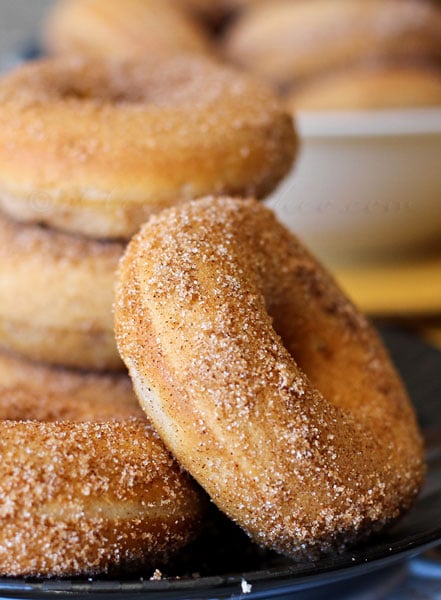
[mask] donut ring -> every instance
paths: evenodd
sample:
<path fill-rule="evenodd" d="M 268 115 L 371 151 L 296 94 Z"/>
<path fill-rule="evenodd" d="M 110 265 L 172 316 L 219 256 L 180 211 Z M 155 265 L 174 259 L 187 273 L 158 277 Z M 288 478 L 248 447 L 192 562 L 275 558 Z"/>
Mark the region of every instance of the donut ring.
<path fill-rule="evenodd" d="M 441 12 L 435 3 L 425 0 L 354 0 L 350 2 L 344 0 L 298 0 L 294 2 L 283 0 L 276 0 L 272 2 L 262 2 L 248 8 L 230 29 L 225 38 L 225 52 L 232 61 L 262 76 L 283 90 L 307 78 L 327 73 L 331 70 L 386 58 L 392 61 L 439 60 L 441 56 L 440 42 L 441 30 Z"/>
<path fill-rule="evenodd" d="M 114 279 L 118 261 L 124 251 L 124 245 L 116 242 L 102 242 L 73 236 L 35 225 L 17 223 L 0 215 L 0 331 L 0 345 L 32 359 L 65 366 L 86 369 L 122 370 L 123 366 L 117 350 L 114 336 L 112 308 L 114 291 Z"/>
<path fill-rule="evenodd" d="M 169 449 L 210 495 L 212 500 L 259 543 L 291 556 L 312 556 L 351 544 L 392 522 L 411 505 L 421 485 L 424 471 L 422 443 L 406 393 L 378 337 L 325 272 L 290 233 L 277 223 L 271 211 L 253 200 L 208 198 L 166 211 L 151 219 L 131 242 L 120 265 L 117 288 L 116 317 L 117 342 L 142 405 Z"/>
<path fill-rule="evenodd" d="M 158 64 L 90 64 L 47 60 L 23 66 L 0 82 L 0 124 L 3 142 L 0 148 L 0 207 L 16 220 L 31 221 L 99 238 L 129 238 L 151 213 L 191 198 L 215 191 L 239 192 L 249 190 L 261 197 L 270 192 L 289 169 L 293 159 L 296 143 L 292 120 L 273 93 L 262 84 L 221 65 L 201 58 L 178 57 Z"/>
<path fill-rule="evenodd" d="M 0 574 L 8 576 L 71 576 L 126 572 L 143 566 L 154 568 L 193 537 L 202 514 L 203 503 L 199 492 L 179 469 L 145 419 L 134 397 L 129 380 L 126 376 L 82 374 L 33 365 L 1 353 L 0 358 L 0 509 Z"/>
<path fill-rule="evenodd" d="M 143 59 L 150 56 L 172 56 L 183 52 L 200 53 L 211 52 L 208 37 L 205 33 L 183 8 L 179 2 L 172 3 L 165 0 L 100 0 L 64 0 L 56 3 L 46 22 L 43 43 L 48 52 L 55 55 L 77 55 L 100 60 L 111 58 L 128 59 Z"/>

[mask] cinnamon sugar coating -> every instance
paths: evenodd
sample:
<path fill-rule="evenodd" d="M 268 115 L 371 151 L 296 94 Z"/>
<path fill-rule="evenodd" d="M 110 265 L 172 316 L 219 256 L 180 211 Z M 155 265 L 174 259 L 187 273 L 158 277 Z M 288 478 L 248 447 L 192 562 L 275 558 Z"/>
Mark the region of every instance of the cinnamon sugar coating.
<path fill-rule="evenodd" d="M 71 367 L 89 369 L 122 370 L 123 365 L 117 351 L 114 338 L 112 308 L 115 270 L 125 247 L 122 243 L 98 241 L 67 234 L 33 224 L 21 224 L 0 214 L 0 345 L 20 353 L 31 359 Z"/>
<path fill-rule="evenodd" d="M 0 80 L 0 125 L 3 140 L 0 149 L 0 208 L 18 220 L 37 222 L 98 238 L 129 238 L 150 215 L 165 207 L 212 192 L 235 193 L 254 193 L 261 198 L 271 191 L 290 168 L 297 147 L 292 120 L 272 91 L 260 82 L 208 59 L 182 56 L 167 60 L 137 63 L 87 64 L 80 61 L 45 60 L 23 66 Z"/>
<path fill-rule="evenodd" d="M 213 501 L 259 543 L 291 556 L 311 556 L 345 547 L 388 525 L 410 507 L 422 483 L 425 468 L 421 438 L 408 397 L 384 347 L 370 325 L 339 290 L 330 276 L 292 235 L 279 224 L 269 210 L 253 200 L 205 198 L 155 215 L 131 242 L 120 265 L 115 309 L 117 344 L 129 370 L 141 404 L 167 446 L 210 495 Z"/>
<path fill-rule="evenodd" d="M 0 574 L 10 576 L 69 576 L 124 572 L 143 567 L 154 568 L 194 536 L 203 511 L 203 502 L 198 491 L 180 470 L 146 420 L 136 401 L 128 377 L 119 375 L 83 374 L 34 365 L 2 353 L 0 357 L 0 411 L 1 423 L 0 450 Z"/>

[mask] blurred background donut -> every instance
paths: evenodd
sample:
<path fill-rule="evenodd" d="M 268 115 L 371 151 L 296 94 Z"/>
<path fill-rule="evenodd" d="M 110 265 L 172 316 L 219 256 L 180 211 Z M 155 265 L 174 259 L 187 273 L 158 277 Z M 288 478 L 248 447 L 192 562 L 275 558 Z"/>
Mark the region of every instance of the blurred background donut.
<path fill-rule="evenodd" d="M 438 6 L 427 0 L 298 0 L 277 0 L 273 2 L 260 2 L 245 10 L 226 33 L 225 46 L 227 56 L 234 62 L 261 75 L 284 91 L 293 88 L 305 79 L 329 74 L 329 70 L 380 60 L 412 62 L 441 59 L 441 13 Z"/>
<path fill-rule="evenodd" d="M 139 59 L 155 56 L 169 56 L 181 52 L 193 52 L 206 53 L 210 52 L 210 44 L 208 36 L 199 22 L 191 13 L 190 8 L 199 13 L 204 10 L 205 4 L 196 0 L 189 2 L 187 11 L 181 3 L 168 0 L 62 0 L 53 9 L 46 24 L 44 38 L 44 47 L 49 53 L 59 55 L 79 55 L 95 59 L 100 58 Z"/>

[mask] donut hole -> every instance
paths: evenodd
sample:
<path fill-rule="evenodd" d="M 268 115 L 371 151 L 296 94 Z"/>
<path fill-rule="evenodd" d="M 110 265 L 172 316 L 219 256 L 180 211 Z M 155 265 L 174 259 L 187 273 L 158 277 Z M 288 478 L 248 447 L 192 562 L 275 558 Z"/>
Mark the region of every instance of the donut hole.
<path fill-rule="evenodd" d="M 60 90 L 60 96 L 62 99 L 79 101 L 84 100 L 89 100 L 93 98 L 95 94 L 93 93 L 91 89 L 82 89 L 77 86 L 69 85 Z"/>
<path fill-rule="evenodd" d="M 81 103 L 85 101 L 111 105 L 132 104 L 137 104 L 142 103 L 148 100 L 146 87 L 141 85 L 141 82 L 123 82 L 123 78 L 108 78 L 104 77 L 99 81 L 94 82 L 87 79 L 91 78 L 72 80 L 62 82 L 59 87 L 59 97 L 61 100 Z"/>
<path fill-rule="evenodd" d="M 307 277 L 299 276 L 299 292 L 294 299 L 291 294 L 289 307 L 282 303 L 268 308 L 273 321 L 273 327 L 283 344 L 312 385 L 334 406 L 352 414 L 354 411 L 368 421 L 376 423 L 377 431 L 387 428 L 389 423 L 382 408 L 382 400 L 386 395 L 388 402 L 388 417 L 399 419 L 405 408 L 403 396 L 396 392 L 395 375 L 387 366 L 388 357 L 386 352 L 378 346 L 375 340 L 363 330 L 367 326 L 347 304 L 345 308 L 332 297 L 327 298 L 322 289 L 322 283 L 311 274 Z M 379 364 L 383 364 L 383 370 L 379 370 Z M 371 360 L 365 359 L 370 355 Z"/>
<path fill-rule="evenodd" d="M 188 104 L 194 105 L 196 98 L 207 98 L 207 94 L 219 97 L 231 82 L 226 76 L 211 63 L 200 59 L 192 60 L 188 57 L 183 57 L 182 62 L 177 58 L 173 61 L 161 63 L 160 67 L 148 62 L 140 64 L 129 62 L 112 62 L 94 65 L 79 63 L 68 65 L 61 65 L 62 69 L 55 69 L 53 65 L 48 65 L 48 74 L 52 77 L 51 81 L 41 81 L 41 90 L 53 88 L 59 100 L 78 103 L 90 102 L 107 106 L 148 105 L 164 107 Z M 206 80 L 211 81 L 211 89 L 207 90 Z"/>
<path fill-rule="evenodd" d="M 104 81 L 97 85 L 91 84 L 87 82 L 75 81 L 69 81 L 64 85 L 60 85 L 58 94 L 60 99 L 66 101 L 81 102 L 85 101 L 102 103 L 114 105 L 117 104 L 138 103 L 144 100 L 141 90 L 136 90 L 136 92 L 130 88 L 122 89 L 117 86 L 109 85 L 109 82 Z"/>
<path fill-rule="evenodd" d="M 336 377 L 331 375 L 333 371 L 335 375 L 335 361 L 339 359 L 339 364 L 343 361 L 339 354 L 339 349 L 333 345 L 323 329 L 312 329 L 310 319 L 304 317 L 304 308 L 295 316 L 291 311 L 277 310 L 270 312 L 273 319 L 273 327 L 281 339 L 284 346 L 310 381 L 324 396 L 330 398 L 334 403 L 340 392 L 336 394 L 334 384 Z"/>

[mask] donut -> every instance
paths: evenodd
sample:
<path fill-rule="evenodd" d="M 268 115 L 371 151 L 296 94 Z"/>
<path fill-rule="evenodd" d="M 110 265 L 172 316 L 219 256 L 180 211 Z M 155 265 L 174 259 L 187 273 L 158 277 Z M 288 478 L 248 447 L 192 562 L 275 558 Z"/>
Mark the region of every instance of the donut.
<path fill-rule="evenodd" d="M 19 223 L 0 215 L 0 329 L 0 345 L 34 360 L 84 369 L 122 370 L 123 366 L 115 344 L 112 313 L 114 277 L 118 262 L 124 250 L 123 243 L 98 241 L 64 233 L 32 224 Z"/>
<path fill-rule="evenodd" d="M 130 572 L 141 567 L 152 568 L 161 563 L 196 535 L 205 501 L 199 491 L 172 459 L 140 410 L 127 375 L 83 374 L 31 364 L 0 352 L 0 575 L 10 576 L 58 577 Z"/>
<path fill-rule="evenodd" d="M 228 31 L 225 40 L 225 53 L 234 62 L 261 75 L 282 90 L 303 79 L 358 63 L 375 61 L 380 57 L 386 57 L 391 61 L 441 59 L 441 11 L 437 5 L 429 0 L 326 0 L 296 0 L 276 0 L 272 2 L 262 2 L 248 8 Z"/>
<path fill-rule="evenodd" d="M 240 75 L 229 68 L 202 58 L 179 57 L 148 64 L 97 64 L 48 60 L 23 66 L 0 81 L 0 125 L 3 141 L 0 148 L 0 207 L 17 220 L 42 223 L 56 228 L 97 238 L 128 239 L 151 214 L 165 207 L 213 192 L 239 193 L 248 191 L 262 197 L 269 193 L 289 170 L 293 160 L 297 144 L 292 119 L 271 90 L 256 80 Z M 48 205 L 51 210 L 41 211 L 41 203 Z"/>
<path fill-rule="evenodd" d="M 124 373 L 103 373 L 82 371 L 50 366 L 25 359 L 5 350 L 0 350 L 0 420 L 29 420 L 42 422 L 65 421 L 108 421 L 113 419 L 126 420 L 132 418 L 140 418 L 144 416 L 135 397 L 129 377 Z"/>
<path fill-rule="evenodd" d="M 288 96 L 288 106 L 295 110 L 328 110 L 403 108 L 411 108 L 441 105 L 441 70 L 423 66 L 385 66 L 373 68 L 356 68 L 332 72 L 326 76 L 315 78 L 298 89 Z"/>
<path fill-rule="evenodd" d="M 61 0 L 55 4 L 46 21 L 43 36 L 43 46 L 49 54 L 60 56 L 82 56 L 93 59 L 105 60 L 111 57 L 122 59 L 140 59 L 153 56 L 164 57 L 186 52 L 207 54 L 211 52 L 209 38 L 197 21 L 179 3 L 164 0 L 90 0 Z"/>
<path fill-rule="evenodd" d="M 312 558 L 347 547 L 395 521 L 413 502 L 422 482 L 425 468 L 421 438 L 408 397 L 382 343 L 370 325 L 341 292 L 324 269 L 276 219 L 270 210 L 254 200 L 210 197 L 167 210 L 149 220 L 128 247 L 119 267 L 115 310 L 116 336 L 121 355 L 128 367 L 139 401 L 168 448 L 209 494 L 213 502 L 258 543 L 295 558 Z"/>

